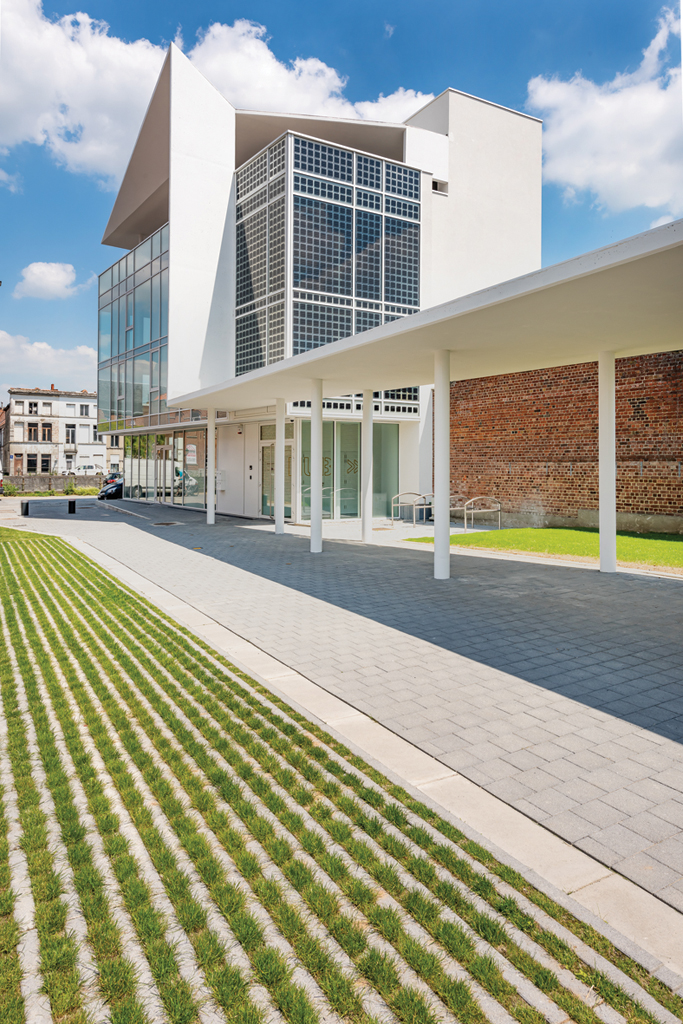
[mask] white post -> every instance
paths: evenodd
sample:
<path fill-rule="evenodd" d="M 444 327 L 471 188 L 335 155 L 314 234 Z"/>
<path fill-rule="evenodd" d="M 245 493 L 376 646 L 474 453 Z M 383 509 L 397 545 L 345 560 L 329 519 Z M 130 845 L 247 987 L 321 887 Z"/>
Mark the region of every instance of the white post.
<path fill-rule="evenodd" d="M 599 524 L 600 572 L 616 572 L 616 432 L 615 395 L 615 356 L 613 352 L 600 352 L 598 364 L 599 413 Z"/>
<path fill-rule="evenodd" d="M 448 579 L 450 575 L 450 353 L 447 349 L 435 352 L 434 375 L 434 500 L 433 510 L 434 526 L 434 579 Z"/>
<path fill-rule="evenodd" d="M 274 454 L 275 458 L 274 473 L 274 508 L 275 534 L 284 534 L 285 518 L 285 400 L 279 397 L 276 401 L 275 448 Z"/>
<path fill-rule="evenodd" d="M 372 390 L 363 390 L 362 428 L 362 493 L 361 500 L 362 542 L 367 543 L 372 543 L 373 505 L 373 421 L 374 399 Z"/>
<path fill-rule="evenodd" d="M 215 409 L 207 409 L 207 469 L 206 492 L 207 497 L 206 520 L 206 525 L 215 525 L 216 491 L 215 487 L 216 479 L 216 461 L 215 457 L 216 439 Z"/>
<path fill-rule="evenodd" d="M 322 545 L 323 449 L 322 382 L 319 378 L 311 381 L 311 451 L 310 478 L 311 482 L 310 513 L 311 534 L 310 547 L 311 553 L 322 553 Z"/>

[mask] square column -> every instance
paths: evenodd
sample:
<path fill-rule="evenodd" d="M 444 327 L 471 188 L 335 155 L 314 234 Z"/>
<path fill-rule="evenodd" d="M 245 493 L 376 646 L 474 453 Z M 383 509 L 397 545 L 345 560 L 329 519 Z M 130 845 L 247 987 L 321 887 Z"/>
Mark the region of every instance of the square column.
<path fill-rule="evenodd" d="M 323 425 L 322 402 L 322 380 L 314 378 L 311 382 L 311 456 L 310 477 L 311 481 L 310 514 L 311 533 L 310 548 L 310 553 L 322 553 L 323 469 Z"/>
<path fill-rule="evenodd" d="M 361 459 L 362 471 L 361 518 L 362 532 L 362 541 L 369 544 L 372 540 L 373 502 L 373 427 L 374 398 L 372 390 L 363 390 L 362 426 L 362 455 Z"/>
<path fill-rule="evenodd" d="M 615 399 L 615 352 L 603 352 L 599 354 L 598 367 L 599 421 L 599 526 L 600 572 L 617 572 L 616 539 L 616 422 Z"/>
<path fill-rule="evenodd" d="M 448 579 L 450 575 L 450 351 L 442 350 L 435 353 L 434 376 L 434 488 L 433 508 L 434 530 L 434 579 Z"/>
<path fill-rule="evenodd" d="M 206 525 L 215 525 L 216 495 L 216 461 L 215 457 L 216 445 L 216 432 L 215 409 L 207 409 L 207 462 L 206 499 L 207 503 L 206 512 Z"/>
<path fill-rule="evenodd" d="M 275 534 L 284 534 L 285 518 L 285 400 L 278 397 L 276 404 L 274 482 L 274 510 Z"/>

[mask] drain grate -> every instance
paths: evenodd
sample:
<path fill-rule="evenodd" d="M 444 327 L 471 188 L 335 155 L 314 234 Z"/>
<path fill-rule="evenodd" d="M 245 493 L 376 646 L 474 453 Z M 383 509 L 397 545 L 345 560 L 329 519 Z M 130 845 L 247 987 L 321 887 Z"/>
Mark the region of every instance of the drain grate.
<path fill-rule="evenodd" d="M 158 522 L 153 524 L 155 526 L 168 526 L 183 525 L 179 522 Z"/>

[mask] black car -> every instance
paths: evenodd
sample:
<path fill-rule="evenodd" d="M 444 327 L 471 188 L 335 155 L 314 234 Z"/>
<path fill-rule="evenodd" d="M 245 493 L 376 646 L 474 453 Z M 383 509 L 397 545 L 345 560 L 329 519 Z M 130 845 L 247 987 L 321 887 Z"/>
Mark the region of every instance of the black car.
<path fill-rule="evenodd" d="M 109 472 L 104 478 L 102 482 L 102 486 L 105 487 L 108 485 L 122 480 L 123 478 L 122 474 L 118 472 Z"/>
<path fill-rule="evenodd" d="M 98 495 L 98 500 L 103 500 L 118 499 L 122 498 L 123 484 L 123 479 L 118 479 L 112 483 L 108 484 L 101 489 Z"/>

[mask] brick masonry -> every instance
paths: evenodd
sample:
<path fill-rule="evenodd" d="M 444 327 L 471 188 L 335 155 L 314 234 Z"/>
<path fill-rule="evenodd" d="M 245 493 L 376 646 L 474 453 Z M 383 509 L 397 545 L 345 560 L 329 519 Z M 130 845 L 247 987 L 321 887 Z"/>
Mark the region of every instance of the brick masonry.
<path fill-rule="evenodd" d="M 597 362 L 451 383 L 451 491 L 468 496 L 491 495 L 501 500 L 509 522 L 515 515 L 550 524 L 569 518 L 592 522 L 589 510 L 598 509 L 598 395 Z M 617 506 L 622 525 L 637 525 L 644 516 L 683 517 L 683 350 L 676 352 L 616 360 Z M 678 525 L 671 519 L 672 529 L 683 529 L 683 518 Z"/>

